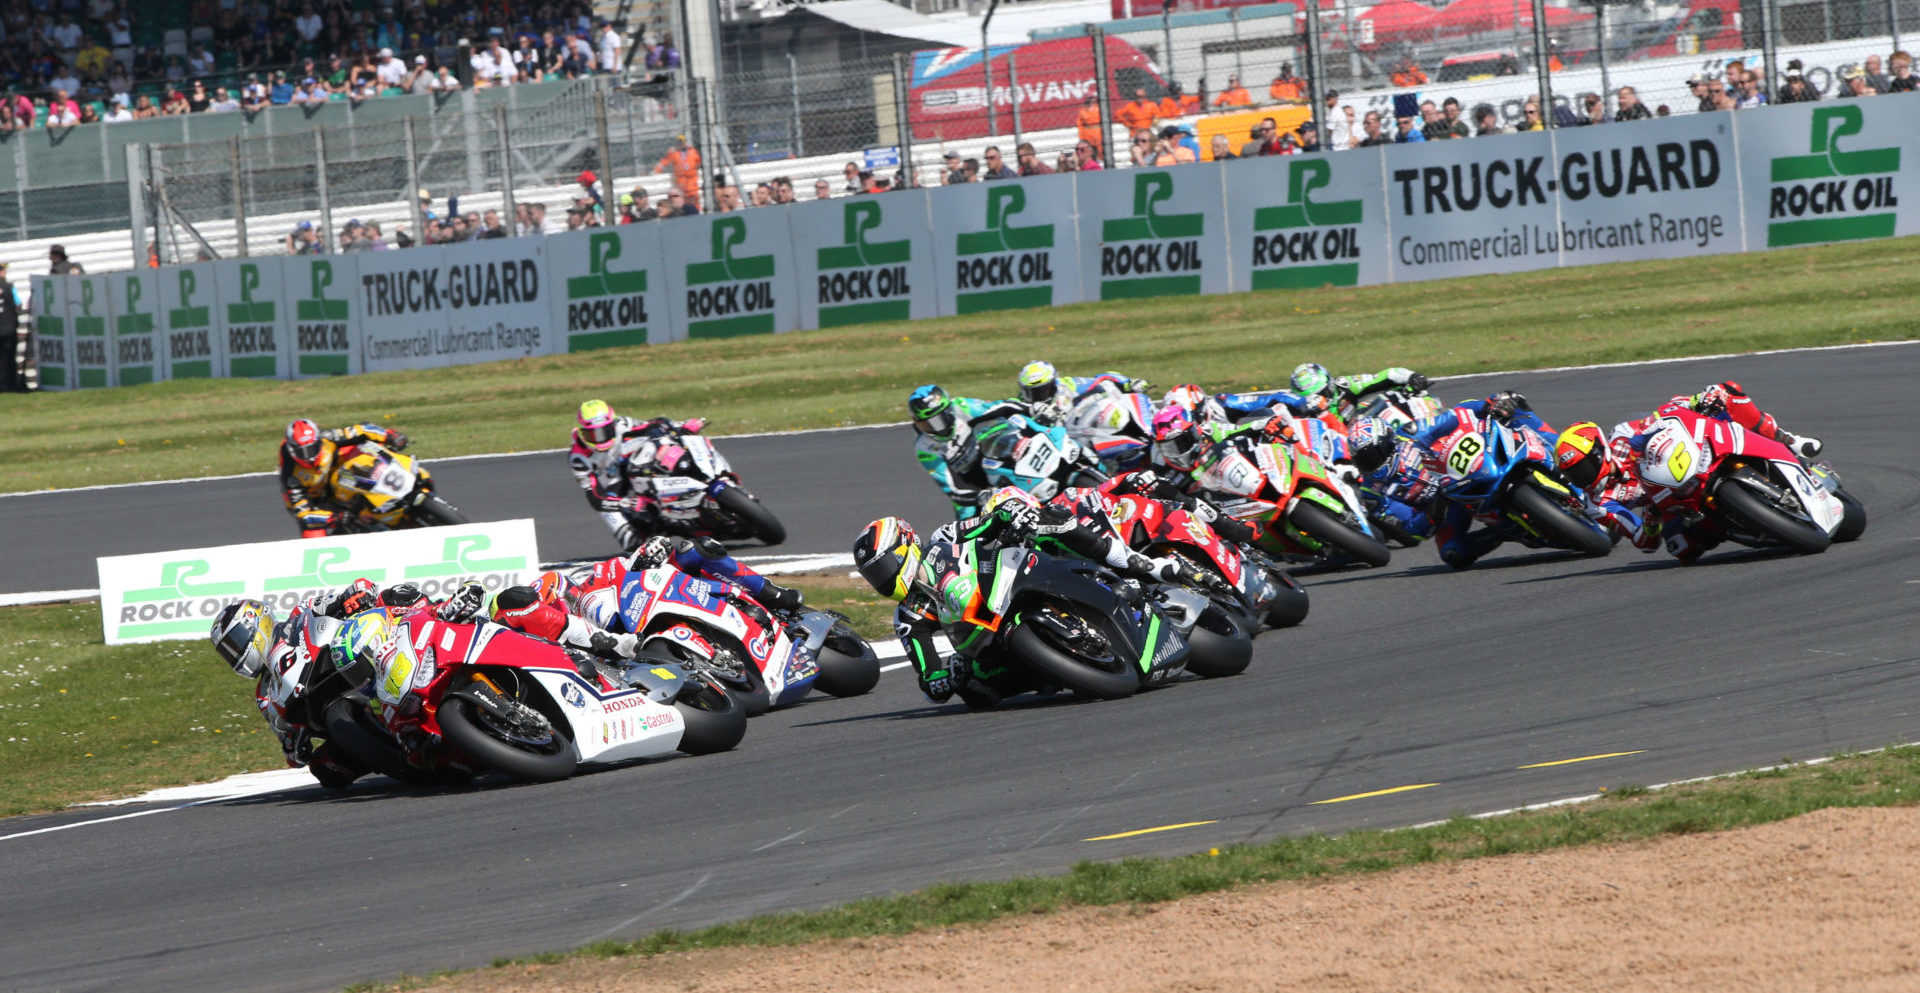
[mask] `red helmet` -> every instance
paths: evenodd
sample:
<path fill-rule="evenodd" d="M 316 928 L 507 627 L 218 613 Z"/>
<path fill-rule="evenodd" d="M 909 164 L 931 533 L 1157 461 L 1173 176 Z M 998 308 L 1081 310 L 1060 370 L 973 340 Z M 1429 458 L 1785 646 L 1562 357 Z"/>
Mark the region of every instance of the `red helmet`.
<path fill-rule="evenodd" d="M 322 449 L 322 436 L 320 430 L 313 420 L 303 418 L 290 422 L 286 430 L 285 441 L 285 449 L 298 464 L 311 468 L 317 465 Z"/>
<path fill-rule="evenodd" d="M 1593 422 L 1579 422 L 1565 429 L 1556 439 L 1555 450 L 1556 464 L 1569 481 L 1582 490 L 1590 490 L 1612 473 L 1608 444 L 1599 426 Z"/>

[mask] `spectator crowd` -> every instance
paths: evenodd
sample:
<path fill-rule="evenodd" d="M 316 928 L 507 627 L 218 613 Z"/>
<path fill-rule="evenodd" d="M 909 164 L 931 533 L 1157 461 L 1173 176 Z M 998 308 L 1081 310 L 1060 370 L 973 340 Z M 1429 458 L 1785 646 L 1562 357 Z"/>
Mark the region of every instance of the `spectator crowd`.
<path fill-rule="evenodd" d="M 357 104 L 380 96 L 447 93 L 470 87 L 504 86 L 624 71 L 630 39 L 579 1 L 491 6 L 422 2 L 372 4 L 335 0 L 182 0 L 199 41 L 167 43 L 154 23 L 135 24 L 125 3 L 114 0 L 0 0 L 0 132 L 195 113 L 256 113 L 274 106 L 319 106 L 336 100 Z M 681 58 L 670 37 L 647 31 L 637 40 L 644 48 L 643 64 L 658 75 L 678 69 Z"/>

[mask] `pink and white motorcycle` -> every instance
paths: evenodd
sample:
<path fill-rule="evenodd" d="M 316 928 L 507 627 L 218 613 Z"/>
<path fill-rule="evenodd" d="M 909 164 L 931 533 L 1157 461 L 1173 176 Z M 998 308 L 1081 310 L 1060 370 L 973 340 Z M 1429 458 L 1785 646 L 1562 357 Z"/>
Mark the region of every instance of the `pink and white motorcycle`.
<path fill-rule="evenodd" d="M 644 522 L 647 527 L 690 536 L 712 537 L 725 542 L 753 538 L 769 546 L 785 542 L 786 527 L 744 487 L 728 461 L 705 436 L 673 429 L 660 437 L 635 436 L 621 441 L 617 456 L 629 478 L 644 477 L 645 482 L 634 487 L 638 491 L 651 491 L 659 502 L 655 517 Z"/>

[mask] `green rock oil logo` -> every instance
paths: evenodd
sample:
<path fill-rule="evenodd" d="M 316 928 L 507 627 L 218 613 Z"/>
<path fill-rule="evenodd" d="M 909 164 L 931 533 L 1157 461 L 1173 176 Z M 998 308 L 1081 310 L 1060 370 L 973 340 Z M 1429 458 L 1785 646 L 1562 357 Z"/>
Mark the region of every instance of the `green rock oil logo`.
<path fill-rule="evenodd" d="M 1251 257 L 1253 289 L 1301 289 L 1326 285 L 1353 286 L 1359 282 L 1359 226 L 1363 217 L 1363 200 L 1315 202 L 1312 193 L 1332 182 L 1332 163 L 1320 158 L 1290 160 L 1286 200 L 1284 205 L 1257 208 L 1254 213 Z"/>
<path fill-rule="evenodd" d="M 688 333 L 690 338 L 710 338 L 774 332 L 776 303 L 772 281 L 777 266 L 772 254 L 737 258 L 733 254 L 735 247 L 747 239 L 747 222 L 740 217 L 724 217 L 711 222 L 711 261 L 691 263 L 686 267 Z"/>
<path fill-rule="evenodd" d="M 1809 155 L 1774 158 L 1771 163 L 1769 202 L 1768 247 L 1784 247 L 1814 243 L 1891 237 L 1895 230 L 1897 201 L 1893 183 L 1901 164 L 1899 147 L 1841 149 L 1843 138 L 1852 146 L 1863 129 L 1864 110 L 1858 103 L 1818 108 L 1812 114 Z"/>
<path fill-rule="evenodd" d="M 180 268 L 175 273 L 181 306 L 168 308 L 165 340 L 169 358 L 169 377 L 175 379 L 213 377 L 211 307 L 203 303 L 196 305 L 194 301 L 201 273 L 191 268 Z"/>
<path fill-rule="evenodd" d="M 566 279 L 568 349 L 570 353 L 622 346 L 647 344 L 649 320 L 646 295 L 649 275 L 646 270 L 616 271 L 607 264 L 623 253 L 619 233 L 606 232 L 591 235 L 588 242 L 589 274 Z"/>
<path fill-rule="evenodd" d="M 33 280 L 34 332 L 41 384 L 48 389 L 64 389 L 68 387 L 67 370 L 67 318 L 63 307 L 56 313 L 56 296 L 64 296 L 66 289 L 50 278 L 38 277 Z"/>
<path fill-rule="evenodd" d="M 1174 178 L 1165 171 L 1140 173 L 1134 177 L 1133 216 L 1102 221 L 1100 269 L 1102 300 L 1131 299 L 1173 295 L 1197 295 L 1201 290 L 1202 259 L 1199 239 L 1204 234 L 1204 214 L 1158 214 L 1156 206 L 1174 195 Z"/>
<path fill-rule="evenodd" d="M 349 304 L 344 298 L 329 298 L 327 292 L 333 282 L 332 263 L 324 261 L 311 261 L 309 265 L 309 295 L 295 300 L 295 339 L 297 354 L 296 372 L 301 376 L 344 375 L 350 371 L 350 342 L 348 328 Z"/>
<path fill-rule="evenodd" d="M 115 351 L 118 364 L 118 386 L 150 384 L 155 378 L 154 313 L 140 309 L 144 288 L 138 276 L 126 276 L 124 285 L 126 312 L 115 315 Z"/>
<path fill-rule="evenodd" d="M 883 222 L 882 206 L 875 200 L 862 200 L 846 203 L 843 212 L 843 245 L 818 248 L 817 303 L 819 326 L 823 328 L 880 321 L 910 319 L 911 289 L 907 264 L 911 259 L 911 241 L 903 240 L 880 242 L 868 241 L 868 233 Z"/>
<path fill-rule="evenodd" d="M 258 264 L 245 263 L 238 266 L 240 301 L 227 303 L 227 333 L 226 340 L 228 375 L 235 378 L 274 378 L 279 375 L 278 362 L 279 351 L 276 304 L 269 300 L 254 300 L 254 294 L 261 288 L 261 274 Z M 345 301 L 322 301 L 321 304 L 337 304 L 344 335 Z M 183 281 L 181 299 L 187 301 L 186 285 Z M 340 356 L 340 368 L 345 369 L 344 356 Z"/>
<path fill-rule="evenodd" d="M 212 568 L 206 559 L 188 559 L 163 563 L 157 586 L 129 590 L 123 595 L 116 636 L 123 639 L 203 633 L 221 609 L 244 594 L 244 582 L 212 580 Z"/>
<path fill-rule="evenodd" d="M 1051 251 L 1055 245 L 1053 224 L 1015 226 L 1010 220 L 1025 209 L 1025 190 L 1015 183 L 987 187 L 986 230 L 956 235 L 956 310 L 960 314 L 1006 309 L 1050 306 L 1053 301 L 1053 275 Z"/>
<path fill-rule="evenodd" d="M 77 285 L 80 299 L 80 314 L 72 316 L 75 358 L 78 386 L 82 388 L 104 387 L 108 385 L 107 321 L 104 315 L 98 316 L 93 313 L 96 302 L 96 281 L 92 279 L 81 279 L 68 282 L 70 287 Z"/>

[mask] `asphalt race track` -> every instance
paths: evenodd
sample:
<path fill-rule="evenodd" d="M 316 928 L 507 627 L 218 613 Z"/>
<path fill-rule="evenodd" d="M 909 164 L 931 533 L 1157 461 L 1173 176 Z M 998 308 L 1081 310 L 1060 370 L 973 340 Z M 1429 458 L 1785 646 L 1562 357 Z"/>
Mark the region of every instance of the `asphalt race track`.
<path fill-rule="evenodd" d="M 64 812 L 0 825 L 0 990 L 314 990 L 776 910 L 814 907 L 936 882 L 1061 871 L 1078 860 L 1179 853 L 1301 832 L 1403 824 L 1920 738 L 1920 676 L 1912 615 L 1920 496 L 1910 427 L 1920 418 L 1913 346 L 1444 381 L 1435 391 L 1450 399 L 1509 385 L 1524 390 L 1553 425 L 1588 417 L 1607 424 L 1713 380 L 1736 377 L 1790 428 L 1817 435 L 1871 516 L 1864 539 L 1805 559 L 1724 549 L 1690 570 L 1625 547 L 1598 561 L 1503 548 L 1466 574 L 1447 571 L 1430 548 L 1399 552 L 1389 569 L 1308 578 L 1314 612 L 1300 629 L 1263 635 L 1247 675 L 1180 684 L 1116 703 L 1038 702 L 982 715 L 924 703 L 905 672 L 891 672 L 868 698 L 816 701 L 757 719 L 737 752 L 612 769 L 549 785 L 427 794 L 366 784 L 337 799 L 316 788 L 94 823 L 141 808 Z M 0 501 L 0 545 L 10 552 L 9 589 L 94 586 L 90 555 L 272 538 L 290 533 L 267 478 L 13 498 Z M 840 552 L 860 523 L 891 510 L 933 522 L 942 505 L 909 456 L 907 428 L 726 441 L 722 449 L 791 529 L 794 552 Z M 439 463 L 445 493 L 477 519 L 534 514 L 547 557 L 593 554 L 603 542 L 557 455 Z M 1104 841 L 1091 838 L 1209 821 Z"/>

